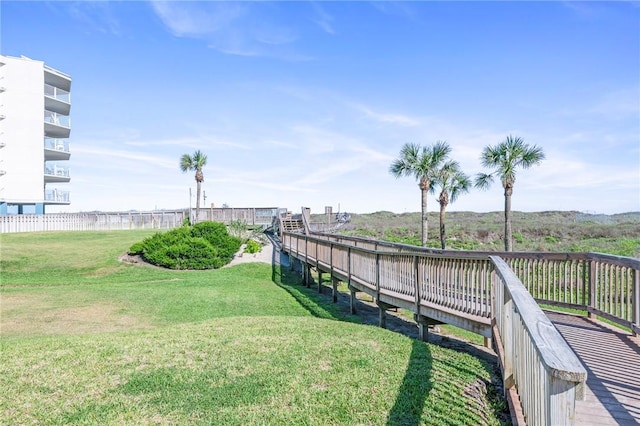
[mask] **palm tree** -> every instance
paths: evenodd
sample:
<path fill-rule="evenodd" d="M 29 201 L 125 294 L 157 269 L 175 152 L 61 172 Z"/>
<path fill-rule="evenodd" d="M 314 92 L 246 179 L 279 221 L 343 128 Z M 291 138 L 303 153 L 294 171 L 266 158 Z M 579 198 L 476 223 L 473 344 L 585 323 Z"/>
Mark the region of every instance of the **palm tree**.
<path fill-rule="evenodd" d="M 428 238 L 427 203 L 427 198 L 428 192 L 434 192 L 430 185 L 438 170 L 446 161 L 451 149 L 447 143 L 443 141 L 437 141 L 433 146 L 427 147 L 422 147 L 418 144 L 410 143 L 405 144 L 401 149 L 399 158 L 392 163 L 389 170 L 391 174 L 398 178 L 402 176 L 414 176 L 418 182 L 421 193 L 422 229 L 422 246 L 426 246 Z"/>
<path fill-rule="evenodd" d="M 207 156 L 199 150 L 196 150 L 193 155 L 183 154 L 180 159 L 180 168 L 183 173 L 189 171 L 195 171 L 195 178 L 197 185 L 196 214 L 194 219 L 196 223 L 199 217 L 201 184 L 204 180 L 202 169 L 207 164 Z"/>
<path fill-rule="evenodd" d="M 493 181 L 495 176 L 499 176 L 501 180 L 504 190 L 505 202 L 505 234 L 504 239 L 506 251 L 512 251 L 511 203 L 511 198 L 516 177 L 516 169 L 519 167 L 527 169 L 534 165 L 538 165 L 545 157 L 542 147 L 526 145 L 522 138 L 509 135 L 504 141 L 495 146 L 489 146 L 485 147 L 481 154 L 481 161 L 483 166 L 495 170 L 491 173 L 481 173 L 476 176 L 475 182 L 475 186 L 481 189 L 487 189 Z"/>
<path fill-rule="evenodd" d="M 445 250 L 446 246 L 445 214 L 445 210 L 448 204 L 455 202 L 460 195 L 468 192 L 471 186 L 471 179 L 460 170 L 459 164 L 455 161 L 448 161 L 439 169 L 431 187 L 440 189 L 438 201 L 440 205 L 440 232 L 441 248 Z"/>

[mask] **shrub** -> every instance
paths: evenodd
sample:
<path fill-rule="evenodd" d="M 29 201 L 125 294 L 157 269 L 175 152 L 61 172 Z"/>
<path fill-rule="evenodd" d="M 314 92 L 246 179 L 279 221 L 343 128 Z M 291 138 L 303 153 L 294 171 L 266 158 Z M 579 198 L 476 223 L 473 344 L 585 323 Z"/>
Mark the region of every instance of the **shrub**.
<path fill-rule="evenodd" d="M 246 221 L 242 220 L 233 220 L 229 225 L 229 233 L 233 236 L 240 238 L 241 238 L 246 235 L 248 231 L 248 227 Z"/>
<path fill-rule="evenodd" d="M 217 222 L 200 222 L 192 227 L 192 235 L 205 238 L 210 244 L 219 250 L 219 257 L 223 259 L 225 264 L 229 262 L 240 248 L 242 244 L 242 240 L 236 237 L 230 236 L 225 225 Z"/>
<path fill-rule="evenodd" d="M 251 253 L 249 254 L 261 252 L 262 248 L 261 244 L 254 240 L 248 240 L 244 251 L 246 253 Z"/>
<path fill-rule="evenodd" d="M 128 254 L 133 255 L 142 255 L 144 252 L 144 244 L 141 240 L 140 242 L 134 243 L 130 248 L 128 252 Z"/>
<path fill-rule="evenodd" d="M 241 240 L 228 234 L 224 224 L 213 222 L 202 222 L 190 227 L 181 227 L 162 233 L 157 233 L 130 247 L 130 254 L 142 254 L 145 260 L 156 265 L 173 269 L 203 269 L 218 268 L 228 263 L 241 246 Z"/>

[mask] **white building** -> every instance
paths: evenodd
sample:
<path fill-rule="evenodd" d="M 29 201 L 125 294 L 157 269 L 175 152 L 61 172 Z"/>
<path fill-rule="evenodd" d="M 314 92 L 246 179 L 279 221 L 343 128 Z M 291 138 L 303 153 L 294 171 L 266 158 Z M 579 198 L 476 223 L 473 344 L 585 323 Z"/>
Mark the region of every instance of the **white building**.
<path fill-rule="evenodd" d="M 0 56 L 0 214 L 16 213 L 21 214 L 32 208 L 35 213 L 41 214 L 45 212 L 45 205 L 66 205 L 70 203 L 69 192 L 64 185 L 70 181 L 68 162 L 70 156 L 70 148 L 68 140 L 70 133 L 70 95 L 71 77 L 46 65 L 42 62 L 23 57 Z"/>

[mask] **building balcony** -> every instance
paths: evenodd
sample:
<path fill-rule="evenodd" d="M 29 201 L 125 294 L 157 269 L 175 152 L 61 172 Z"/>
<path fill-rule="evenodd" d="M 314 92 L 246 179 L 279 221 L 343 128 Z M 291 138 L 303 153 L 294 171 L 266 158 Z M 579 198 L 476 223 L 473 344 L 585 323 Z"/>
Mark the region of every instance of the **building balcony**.
<path fill-rule="evenodd" d="M 45 100 L 45 108 L 46 110 L 65 115 L 69 115 L 70 111 L 70 93 L 67 91 L 53 86 L 46 83 L 44 88 Z"/>
<path fill-rule="evenodd" d="M 54 182 L 69 182 L 70 178 L 69 167 L 64 167 L 57 165 L 45 165 L 44 174 L 44 179 L 45 183 Z"/>
<path fill-rule="evenodd" d="M 70 156 L 70 145 L 68 141 L 63 139 L 45 138 L 44 141 L 44 147 L 45 161 L 60 161 L 69 160 Z"/>
<path fill-rule="evenodd" d="M 44 118 L 45 128 L 45 136 L 53 138 L 68 138 L 70 134 L 70 130 L 71 122 L 70 117 L 53 112 L 45 110 Z"/>
<path fill-rule="evenodd" d="M 55 188 L 50 190 L 45 190 L 45 201 L 49 204 L 70 204 L 70 195 L 69 191 L 62 191 Z"/>
<path fill-rule="evenodd" d="M 70 91 L 71 81 L 71 77 L 68 75 L 62 72 L 45 65 L 44 68 L 44 80 L 46 84 L 62 89 L 66 91 Z"/>

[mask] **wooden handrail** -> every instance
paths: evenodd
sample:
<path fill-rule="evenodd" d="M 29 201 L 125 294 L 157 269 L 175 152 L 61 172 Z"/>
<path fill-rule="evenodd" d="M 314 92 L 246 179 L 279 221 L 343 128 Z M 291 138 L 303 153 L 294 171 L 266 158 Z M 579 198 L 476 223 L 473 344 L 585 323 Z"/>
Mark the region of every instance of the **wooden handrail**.
<path fill-rule="evenodd" d="M 495 268 L 496 278 L 493 282 L 494 303 L 492 317 L 496 324 L 495 331 L 499 335 L 501 360 L 505 390 L 516 386 L 528 425 L 564 425 L 573 424 L 575 409 L 575 400 L 583 397 L 587 373 L 577 357 L 505 261 L 499 255 L 490 257 Z"/>
<path fill-rule="evenodd" d="M 537 302 L 545 304 L 585 310 L 591 315 L 598 315 L 629 329 L 636 335 L 640 334 L 640 259 L 592 252 L 583 253 L 543 252 L 503 252 L 447 250 L 435 249 L 341 235 L 316 233 L 315 237 L 358 247 L 380 250 L 410 253 L 422 253 L 451 258 L 470 259 L 494 256 L 499 256 L 505 260 Z"/>

